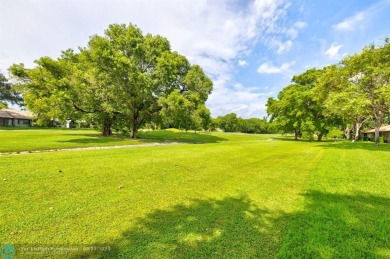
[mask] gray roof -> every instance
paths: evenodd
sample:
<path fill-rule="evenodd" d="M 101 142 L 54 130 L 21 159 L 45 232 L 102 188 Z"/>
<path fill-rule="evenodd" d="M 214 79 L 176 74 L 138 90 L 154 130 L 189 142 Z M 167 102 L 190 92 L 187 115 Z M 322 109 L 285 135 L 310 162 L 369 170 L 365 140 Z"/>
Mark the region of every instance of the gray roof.
<path fill-rule="evenodd" d="M 379 132 L 389 132 L 390 130 L 390 125 L 386 125 L 388 126 L 384 126 L 379 128 Z M 371 129 L 369 130 L 362 132 L 364 133 L 374 133 L 375 131 L 375 129 Z"/>
<path fill-rule="evenodd" d="M 0 118 L 20 119 L 30 119 L 31 116 L 32 115 L 27 112 L 23 112 L 11 109 L 0 109 Z"/>

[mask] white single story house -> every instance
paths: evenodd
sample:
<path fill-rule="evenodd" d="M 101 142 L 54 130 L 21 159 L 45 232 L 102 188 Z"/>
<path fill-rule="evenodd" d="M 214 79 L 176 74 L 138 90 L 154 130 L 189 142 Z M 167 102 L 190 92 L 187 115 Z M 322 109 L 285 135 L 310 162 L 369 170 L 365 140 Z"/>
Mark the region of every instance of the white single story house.
<path fill-rule="evenodd" d="M 28 112 L 19 111 L 12 109 L 0 109 L 0 126 L 14 126 L 21 127 L 32 126 L 32 114 Z"/>
<path fill-rule="evenodd" d="M 390 125 L 385 126 L 381 127 L 380 127 L 379 131 L 380 135 L 380 137 L 383 137 L 383 141 L 387 143 L 390 143 Z M 363 131 L 362 133 L 364 138 L 368 140 L 373 141 L 375 140 L 375 129 L 369 129 L 371 130 Z"/>

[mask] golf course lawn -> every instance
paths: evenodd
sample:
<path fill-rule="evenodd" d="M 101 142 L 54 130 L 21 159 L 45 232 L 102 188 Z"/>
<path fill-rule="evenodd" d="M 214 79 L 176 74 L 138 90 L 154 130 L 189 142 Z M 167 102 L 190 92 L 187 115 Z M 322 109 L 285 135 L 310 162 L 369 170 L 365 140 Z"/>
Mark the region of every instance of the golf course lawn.
<path fill-rule="evenodd" d="M 118 137 L 104 139 L 92 131 L 45 130 L 15 131 L 0 131 L 0 153 L 28 150 L 126 144 L 150 142 L 183 142 L 187 144 L 177 144 L 116 149 L 67 151 L 0 155 L 0 185 L 2 205 L 0 212 L 0 244 L 13 244 L 20 257 L 20 247 L 28 245 L 88 246 L 103 247 L 108 249 L 77 250 L 70 253 L 70 257 L 143 258 L 321 258 L 390 258 L 390 143 L 375 147 L 373 143 L 360 142 L 330 141 L 318 142 L 296 141 L 277 135 L 255 135 L 219 133 L 199 133 L 172 131 L 144 132 L 139 135 L 147 140 L 130 140 Z M 28 131 L 29 137 L 19 137 Z"/>

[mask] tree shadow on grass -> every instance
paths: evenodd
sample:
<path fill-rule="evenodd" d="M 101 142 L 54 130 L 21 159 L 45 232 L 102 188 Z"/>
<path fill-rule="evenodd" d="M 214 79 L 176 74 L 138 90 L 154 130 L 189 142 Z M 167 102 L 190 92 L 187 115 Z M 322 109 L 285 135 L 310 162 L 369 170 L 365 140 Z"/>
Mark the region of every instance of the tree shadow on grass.
<path fill-rule="evenodd" d="M 140 132 L 135 140 L 139 143 L 147 143 L 156 142 L 160 143 L 169 142 L 174 142 L 195 144 L 214 143 L 218 143 L 227 139 L 219 137 L 206 133 L 182 132 L 178 131 L 178 132 L 166 130 L 161 131 L 150 131 Z M 89 144 L 93 143 L 96 144 L 111 143 L 114 145 L 119 143 L 122 141 L 129 141 L 130 139 L 123 135 L 116 135 L 105 137 L 95 133 L 88 133 L 84 134 L 65 134 L 70 135 L 78 136 L 80 137 L 68 140 L 62 140 L 57 142 L 66 143 L 70 143 Z M 80 138 L 82 135 L 85 138 Z"/>
<path fill-rule="evenodd" d="M 290 216 L 289 232 L 284 239 L 283 245 L 279 253 L 282 257 L 293 258 L 299 257 L 316 258 L 390 258 L 390 243 L 389 239 L 390 233 L 390 198 L 375 196 L 369 194 L 359 193 L 352 195 L 346 195 L 326 193 L 315 191 L 304 194 L 307 204 L 304 211 Z"/>
<path fill-rule="evenodd" d="M 163 130 L 158 131 L 149 131 L 139 132 L 138 136 L 140 141 L 145 142 L 171 142 L 190 143 L 195 144 L 214 143 L 218 143 L 222 141 L 226 141 L 227 139 L 221 137 L 215 136 L 209 133 L 201 132 L 199 133 L 179 131 Z"/>
<path fill-rule="evenodd" d="M 291 142 L 307 142 L 316 143 L 314 142 L 320 143 L 324 143 L 335 142 L 335 140 L 331 139 L 322 139 L 321 141 L 317 141 L 316 139 L 311 140 L 302 138 L 295 140 L 293 136 L 281 136 L 279 137 L 273 137 L 274 140 L 277 140 Z"/>
<path fill-rule="evenodd" d="M 120 239 L 114 241 L 113 246 L 120 249 L 114 249 L 108 253 L 92 254 L 83 254 L 84 257 L 118 258 L 256 258 L 273 257 L 276 249 L 279 231 L 269 231 L 270 220 L 267 211 L 261 210 L 250 201 L 247 196 L 240 197 L 229 197 L 222 200 L 209 199 L 205 200 L 193 200 L 190 205 L 178 205 L 165 210 L 158 210 L 137 221 L 134 227 L 123 233 Z"/>
<path fill-rule="evenodd" d="M 236 197 L 228 197 L 222 200 L 211 199 L 205 200 L 194 200 L 188 205 L 177 205 L 165 210 L 158 210 L 138 219 L 132 228 L 125 231 L 119 239 L 112 241 L 113 250 L 102 252 L 95 251 L 78 255 L 74 258 L 220 258 L 373 258 L 388 258 L 390 254 L 390 245 L 389 241 L 390 229 L 389 209 L 390 199 L 361 193 L 350 195 L 335 194 L 313 191 L 305 194 L 307 204 L 302 211 L 294 213 L 271 212 L 260 208 L 246 196 Z"/>
<path fill-rule="evenodd" d="M 361 149 L 371 151 L 390 151 L 390 143 L 382 143 L 379 147 L 375 145 L 375 142 L 359 141 L 353 142 L 349 140 L 333 139 L 324 139 L 321 141 L 302 139 L 294 140 L 294 138 L 289 136 L 282 136 L 280 137 L 273 137 L 274 140 L 290 142 L 305 143 L 317 143 L 316 147 L 320 147 L 328 149 Z"/>
<path fill-rule="evenodd" d="M 346 141 L 328 142 L 319 144 L 316 146 L 321 147 L 327 149 L 351 149 L 349 150 L 360 149 L 370 151 L 390 151 L 390 143 L 383 143 L 379 146 L 376 146 L 374 142 L 358 141 L 354 142 L 345 140 Z"/>
<path fill-rule="evenodd" d="M 92 136 L 88 138 L 76 138 L 74 139 L 57 141 L 57 142 L 62 143 L 69 143 L 88 144 L 100 144 L 111 143 L 113 144 L 122 142 L 124 140 L 123 138 L 107 137 L 100 137 Z"/>

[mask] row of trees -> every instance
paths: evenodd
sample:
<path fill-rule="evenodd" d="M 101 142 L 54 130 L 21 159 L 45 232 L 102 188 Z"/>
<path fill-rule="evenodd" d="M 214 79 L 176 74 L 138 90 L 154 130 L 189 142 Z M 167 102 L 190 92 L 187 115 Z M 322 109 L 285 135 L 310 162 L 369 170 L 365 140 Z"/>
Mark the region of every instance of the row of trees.
<path fill-rule="evenodd" d="M 345 57 L 339 64 L 328 66 L 322 69 L 310 69 L 292 78 L 292 83 L 281 91 L 276 98 L 269 98 L 267 102 L 267 113 L 271 116 L 271 120 L 281 132 L 286 133 L 293 132 L 296 139 L 305 133 L 310 136 L 317 135 L 319 140 L 328 133 L 331 128 L 338 127 L 344 130 L 347 138 L 352 134 L 352 139 L 358 140 L 361 126 L 366 122 L 374 122 L 375 130 L 375 142 L 379 146 L 379 129 L 390 112 L 390 40 L 386 39 L 383 45 L 377 46 L 373 44 L 366 47 L 360 53 Z"/>
<path fill-rule="evenodd" d="M 186 129 L 200 129 L 210 121 L 210 111 L 205 107 L 205 103 L 212 90 L 212 82 L 198 65 L 191 65 L 185 57 L 171 50 L 169 40 L 160 36 L 144 35 L 140 29 L 132 24 L 128 25 L 113 24 L 108 27 L 103 36 L 93 35 L 86 46 L 76 51 L 70 49 L 62 52 L 59 58 L 42 57 L 34 62 L 38 65 L 31 69 L 25 68 L 23 64 L 15 64 L 9 68 L 14 86 L 22 92 L 26 108 L 38 115 L 38 124 L 53 118 L 63 120 L 67 119 L 78 120 L 89 118 L 100 129 L 103 135 L 111 135 L 113 127 L 123 132 L 130 132 L 131 138 L 135 137 L 139 128 L 144 124 L 165 125 Z"/>
<path fill-rule="evenodd" d="M 216 118 L 212 119 L 211 126 L 212 129 L 216 129 L 218 128 L 226 132 L 232 132 L 253 133 L 272 133 L 273 131 L 270 124 L 268 123 L 266 119 L 252 118 L 246 119 L 238 117 L 235 113 L 231 113 L 224 116 L 219 116 Z"/>

